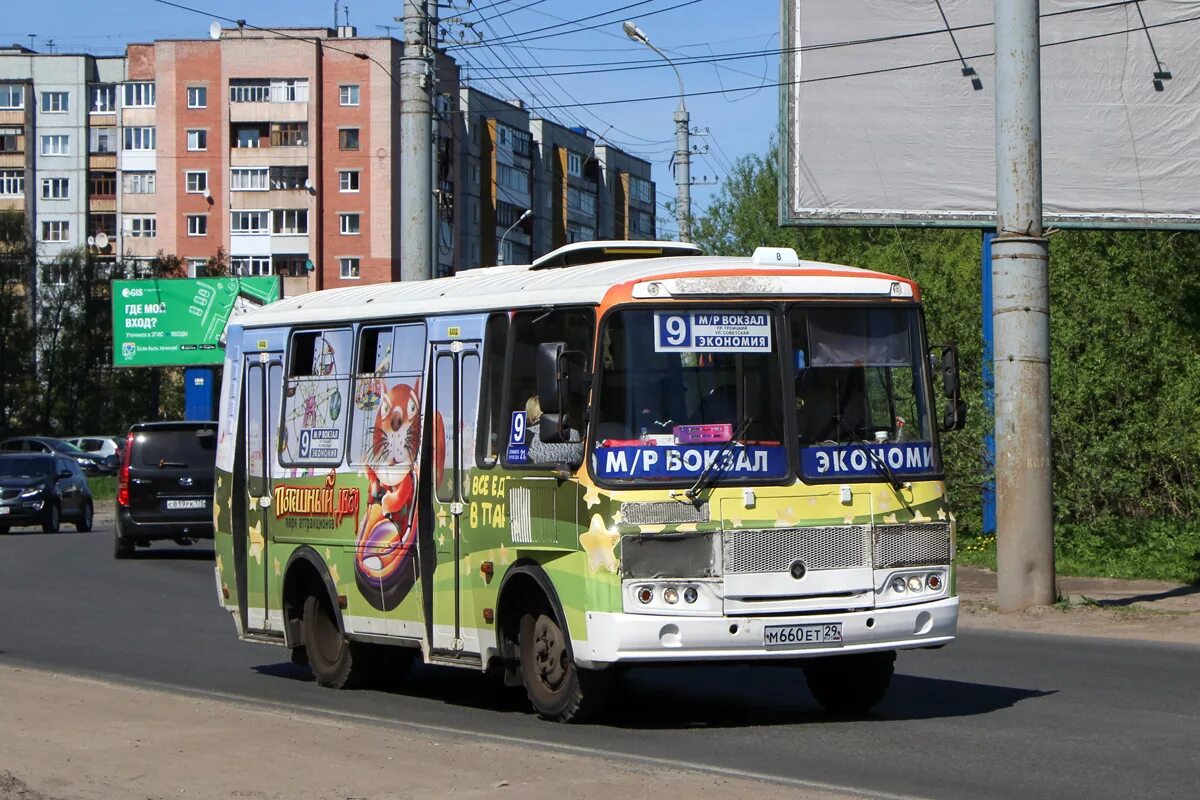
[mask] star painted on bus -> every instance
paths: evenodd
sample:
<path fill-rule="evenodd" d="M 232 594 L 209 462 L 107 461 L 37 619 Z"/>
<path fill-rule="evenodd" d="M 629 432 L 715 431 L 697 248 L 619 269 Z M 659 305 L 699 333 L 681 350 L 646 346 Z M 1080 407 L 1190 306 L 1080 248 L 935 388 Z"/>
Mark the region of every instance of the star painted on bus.
<path fill-rule="evenodd" d="M 619 563 L 615 553 L 615 547 L 619 539 L 619 535 L 608 531 L 599 514 L 593 514 L 590 525 L 588 530 L 580 535 L 580 543 L 588 556 L 588 571 L 594 573 L 603 568 L 614 575 L 618 570 Z"/>
<path fill-rule="evenodd" d="M 601 493 L 597 487 L 588 485 L 585 489 L 583 496 L 586 505 L 589 509 L 594 506 L 599 505 L 601 501 Z"/>
<path fill-rule="evenodd" d="M 263 554 L 265 547 L 265 541 L 262 532 L 261 521 L 256 523 L 249 528 L 249 535 L 250 545 L 248 551 L 250 556 L 256 561 L 261 563 Z"/>

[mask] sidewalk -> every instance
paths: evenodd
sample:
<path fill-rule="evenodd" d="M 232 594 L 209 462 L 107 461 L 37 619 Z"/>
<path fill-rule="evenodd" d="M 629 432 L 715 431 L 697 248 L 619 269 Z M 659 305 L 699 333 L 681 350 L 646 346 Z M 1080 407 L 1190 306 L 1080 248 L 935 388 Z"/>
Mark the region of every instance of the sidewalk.
<path fill-rule="evenodd" d="M 963 567 L 958 570 L 957 588 L 962 603 L 959 622 L 960 630 L 1004 630 L 1050 634 L 1109 637 L 1200 645 L 1200 584 L 1184 585 L 1167 582 L 1094 578 L 1059 577 L 1057 584 L 1062 601 L 1053 606 L 1036 608 L 1014 614 L 1000 614 L 997 609 L 997 575 L 993 571 L 972 567 Z"/>

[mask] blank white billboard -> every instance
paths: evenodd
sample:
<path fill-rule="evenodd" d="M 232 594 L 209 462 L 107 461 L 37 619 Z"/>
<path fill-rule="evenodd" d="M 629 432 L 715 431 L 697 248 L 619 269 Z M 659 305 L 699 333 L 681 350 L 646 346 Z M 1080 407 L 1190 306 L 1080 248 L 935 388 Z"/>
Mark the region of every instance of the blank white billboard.
<path fill-rule="evenodd" d="M 780 206 L 782 224 L 867 224 L 993 226 L 996 200 L 993 0 L 783 0 L 782 112 L 784 172 Z M 1042 0 L 1041 5 L 1041 55 L 1044 212 L 1047 226 L 1200 228 L 1200 2 L 1179 0 L 1128 2 Z"/>

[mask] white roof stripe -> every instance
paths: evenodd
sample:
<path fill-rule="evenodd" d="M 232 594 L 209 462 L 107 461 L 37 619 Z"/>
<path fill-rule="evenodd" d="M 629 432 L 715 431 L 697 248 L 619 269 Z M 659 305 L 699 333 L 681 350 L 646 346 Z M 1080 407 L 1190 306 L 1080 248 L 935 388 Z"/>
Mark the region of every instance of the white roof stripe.
<path fill-rule="evenodd" d="M 420 315 L 568 304 L 598 305 L 612 286 L 653 277 L 684 273 L 733 271 L 765 274 L 804 274 L 814 270 L 835 270 L 842 273 L 859 273 L 870 280 L 885 277 L 878 273 L 841 265 L 804 261 L 796 268 L 756 267 L 749 258 L 710 256 L 687 256 L 613 261 L 554 269 L 533 271 L 526 265 L 472 269 L 453 277 L 425 281 L 399 282 L 326 290 L 284 299 L 244 316 L 240 322 L 248 328 Z"/>

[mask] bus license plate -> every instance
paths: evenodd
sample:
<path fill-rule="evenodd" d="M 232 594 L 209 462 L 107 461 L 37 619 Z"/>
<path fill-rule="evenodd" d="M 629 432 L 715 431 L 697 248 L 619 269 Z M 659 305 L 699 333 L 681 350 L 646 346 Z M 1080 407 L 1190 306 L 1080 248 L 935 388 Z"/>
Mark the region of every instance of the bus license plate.
<path fill-rule="evenodd" d="M 769 626 L 764 627 L 764 646 L 796 646 L 825 644 L 841 646 L 843 642 L 842 635 L 842 623 L 835 623 Z"/>
<path fill-rule="evenodd" d="M 203 509 L 207 507 L 207 501 L 204 499 L 167 499 L 166 504 L 167 510 L 190 510 Z"/>

